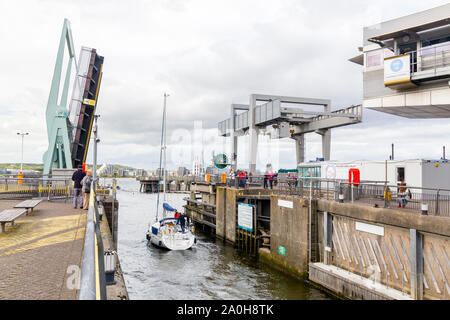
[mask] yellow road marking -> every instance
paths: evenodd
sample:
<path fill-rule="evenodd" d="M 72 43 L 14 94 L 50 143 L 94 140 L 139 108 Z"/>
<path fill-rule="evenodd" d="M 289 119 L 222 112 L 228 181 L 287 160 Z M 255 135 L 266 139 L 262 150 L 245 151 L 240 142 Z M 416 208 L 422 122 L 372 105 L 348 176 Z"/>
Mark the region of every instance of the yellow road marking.
<path fill-rule="evenodd" d="M 84 233 L 79 231 L 85 230 L 81 227 L 76 229 L 61 233 L 56 235 L 50 236 L 17 248 L 4 252 L 0 253 L 0 257 L 1 256 L 19 253 L 25 251 L 34 249 L 46 246 L 79 240 L 84 238 Z"/>
<path fill-rule="evenodd" d="M 20 248 L 35 248 L 40 246 L 69 241 L 75 237 L 79 239 L 76 231 L 82 227 L 83 231 L 87 215 L 85 212 L 78 214 L 59 217 L 55 217 L 40 219 L 21 218 L 15 222 L 15 226 L 11 227 L 7 227 L 7 233 L 0 233 L 0 256 L 6 254 L 10 254 L 14 252 L 24 251 Z M 84 236 L 84 232 L 80 232 L 82 238 Z M 77 229 L 66 231 L 66 230 L 75 228 Z M 52 234 L 60 232 L 60 234 L 52 235 Z M 21 246 L 14 250 L 13 247 L 16 247 Z M 8 253 L 5 253 L 5 248 Z"/>

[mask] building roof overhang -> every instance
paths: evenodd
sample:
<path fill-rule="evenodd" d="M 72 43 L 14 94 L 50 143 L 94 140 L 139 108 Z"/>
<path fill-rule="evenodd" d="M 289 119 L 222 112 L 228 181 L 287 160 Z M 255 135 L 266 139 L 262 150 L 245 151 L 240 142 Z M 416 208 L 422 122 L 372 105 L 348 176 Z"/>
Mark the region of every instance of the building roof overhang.
<path fill-rule="evenodd" d="M 450 4 L 447 4 L 412 14 L 380 23 L 375 25 L 364 28 L 365 37 L 365 41 L 369 41 L 369 39 L 377 41 L 382 41 L 403 36 L 409 33 L 415 33 L 427 30 L 444 26 L 450 24 Z"/>
<path fill-rule="evenodd" d="M 358 55 L 347 60 L 349 61 L 360 65 L 364 65 L 364 54 L 359 54 L 361 55 Z"/>
<path fill-rule="evenodd" d="M 450 18 L 446 18 L 441 20 L 421 25 L 420 25 L 406 29 L 397 30 L 369 38 L 368 40 L 383 41 L 404 36 L 404 35 L 412 33 L 416 33 L 427 30 L 445 26 L 450 25 Z"/>

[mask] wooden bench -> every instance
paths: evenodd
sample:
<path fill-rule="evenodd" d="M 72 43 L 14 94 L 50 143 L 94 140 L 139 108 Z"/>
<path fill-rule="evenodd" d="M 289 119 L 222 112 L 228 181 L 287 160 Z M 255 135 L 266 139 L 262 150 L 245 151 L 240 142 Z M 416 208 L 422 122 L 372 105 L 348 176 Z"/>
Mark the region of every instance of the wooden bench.
<path fill-rule="evenodd" d="M 14 220 L 26 213 L 27 213 L 27 209 L 8 209 L 1 212 L 0 211 L 0 216 L 1 232 L 5 232 L 5 224 L 7 223 L 11 223 L 11 226 L 14 226 Z"/>
<path fill-rule="evenodd" d="M 39 200 L 26 200 L 14 206 L 14 208 L 18 208 L 25 209 L 27 210 L 27 214 L 28 214 L 28 210 L 31 209 L 30 213 L 34 211 L 32 210 L 43 200 L 41 200 L 37 199 Z"/>

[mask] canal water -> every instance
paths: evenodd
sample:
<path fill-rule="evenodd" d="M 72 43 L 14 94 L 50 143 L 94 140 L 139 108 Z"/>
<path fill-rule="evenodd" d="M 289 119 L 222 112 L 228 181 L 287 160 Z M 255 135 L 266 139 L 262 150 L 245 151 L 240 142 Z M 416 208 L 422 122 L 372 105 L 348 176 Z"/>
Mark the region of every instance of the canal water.
<path fill-rule="evenodd" d="M 232 246 L 226 245 L 210 236 L 196 231 L 198 242 L 191 250 L 181 251 L 166 251 L 156 247 L 147 245 L 146 234 L 149 223 L 154 221 L 157 195 L 139 193 L 139 183 L 134 179 L 118 179 L 119 189 L 117 195 L 119 203 L 119 219 L 118 252 L 126 284 L 130 299 L 187 299 L 191 300 L 240 299 L 288 299 L 307 300 L 330 299 L 329 296 L 304 282 L 276 271 L 235 250 Z M 179 210 L 184 211 L 183 207 L 185 194 L 166 194 L 167 201 Z"/>

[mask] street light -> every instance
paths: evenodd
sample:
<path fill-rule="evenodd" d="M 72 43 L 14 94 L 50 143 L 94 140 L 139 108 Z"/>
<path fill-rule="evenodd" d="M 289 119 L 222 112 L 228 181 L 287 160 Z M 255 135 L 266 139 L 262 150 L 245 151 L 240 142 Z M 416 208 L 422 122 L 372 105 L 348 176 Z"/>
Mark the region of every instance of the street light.
<path fill-rule="evenodd" d="M 27 132 L 23 133 L 17 132 L 17 135 L 21 135 L 22 137 L 22 145 L 21 160 L 21 164 L 20 173 L 22 173 L 23 167 L 23 149 L 24 137 L 25 135 L 29 135 L 29 133 Z"/>

